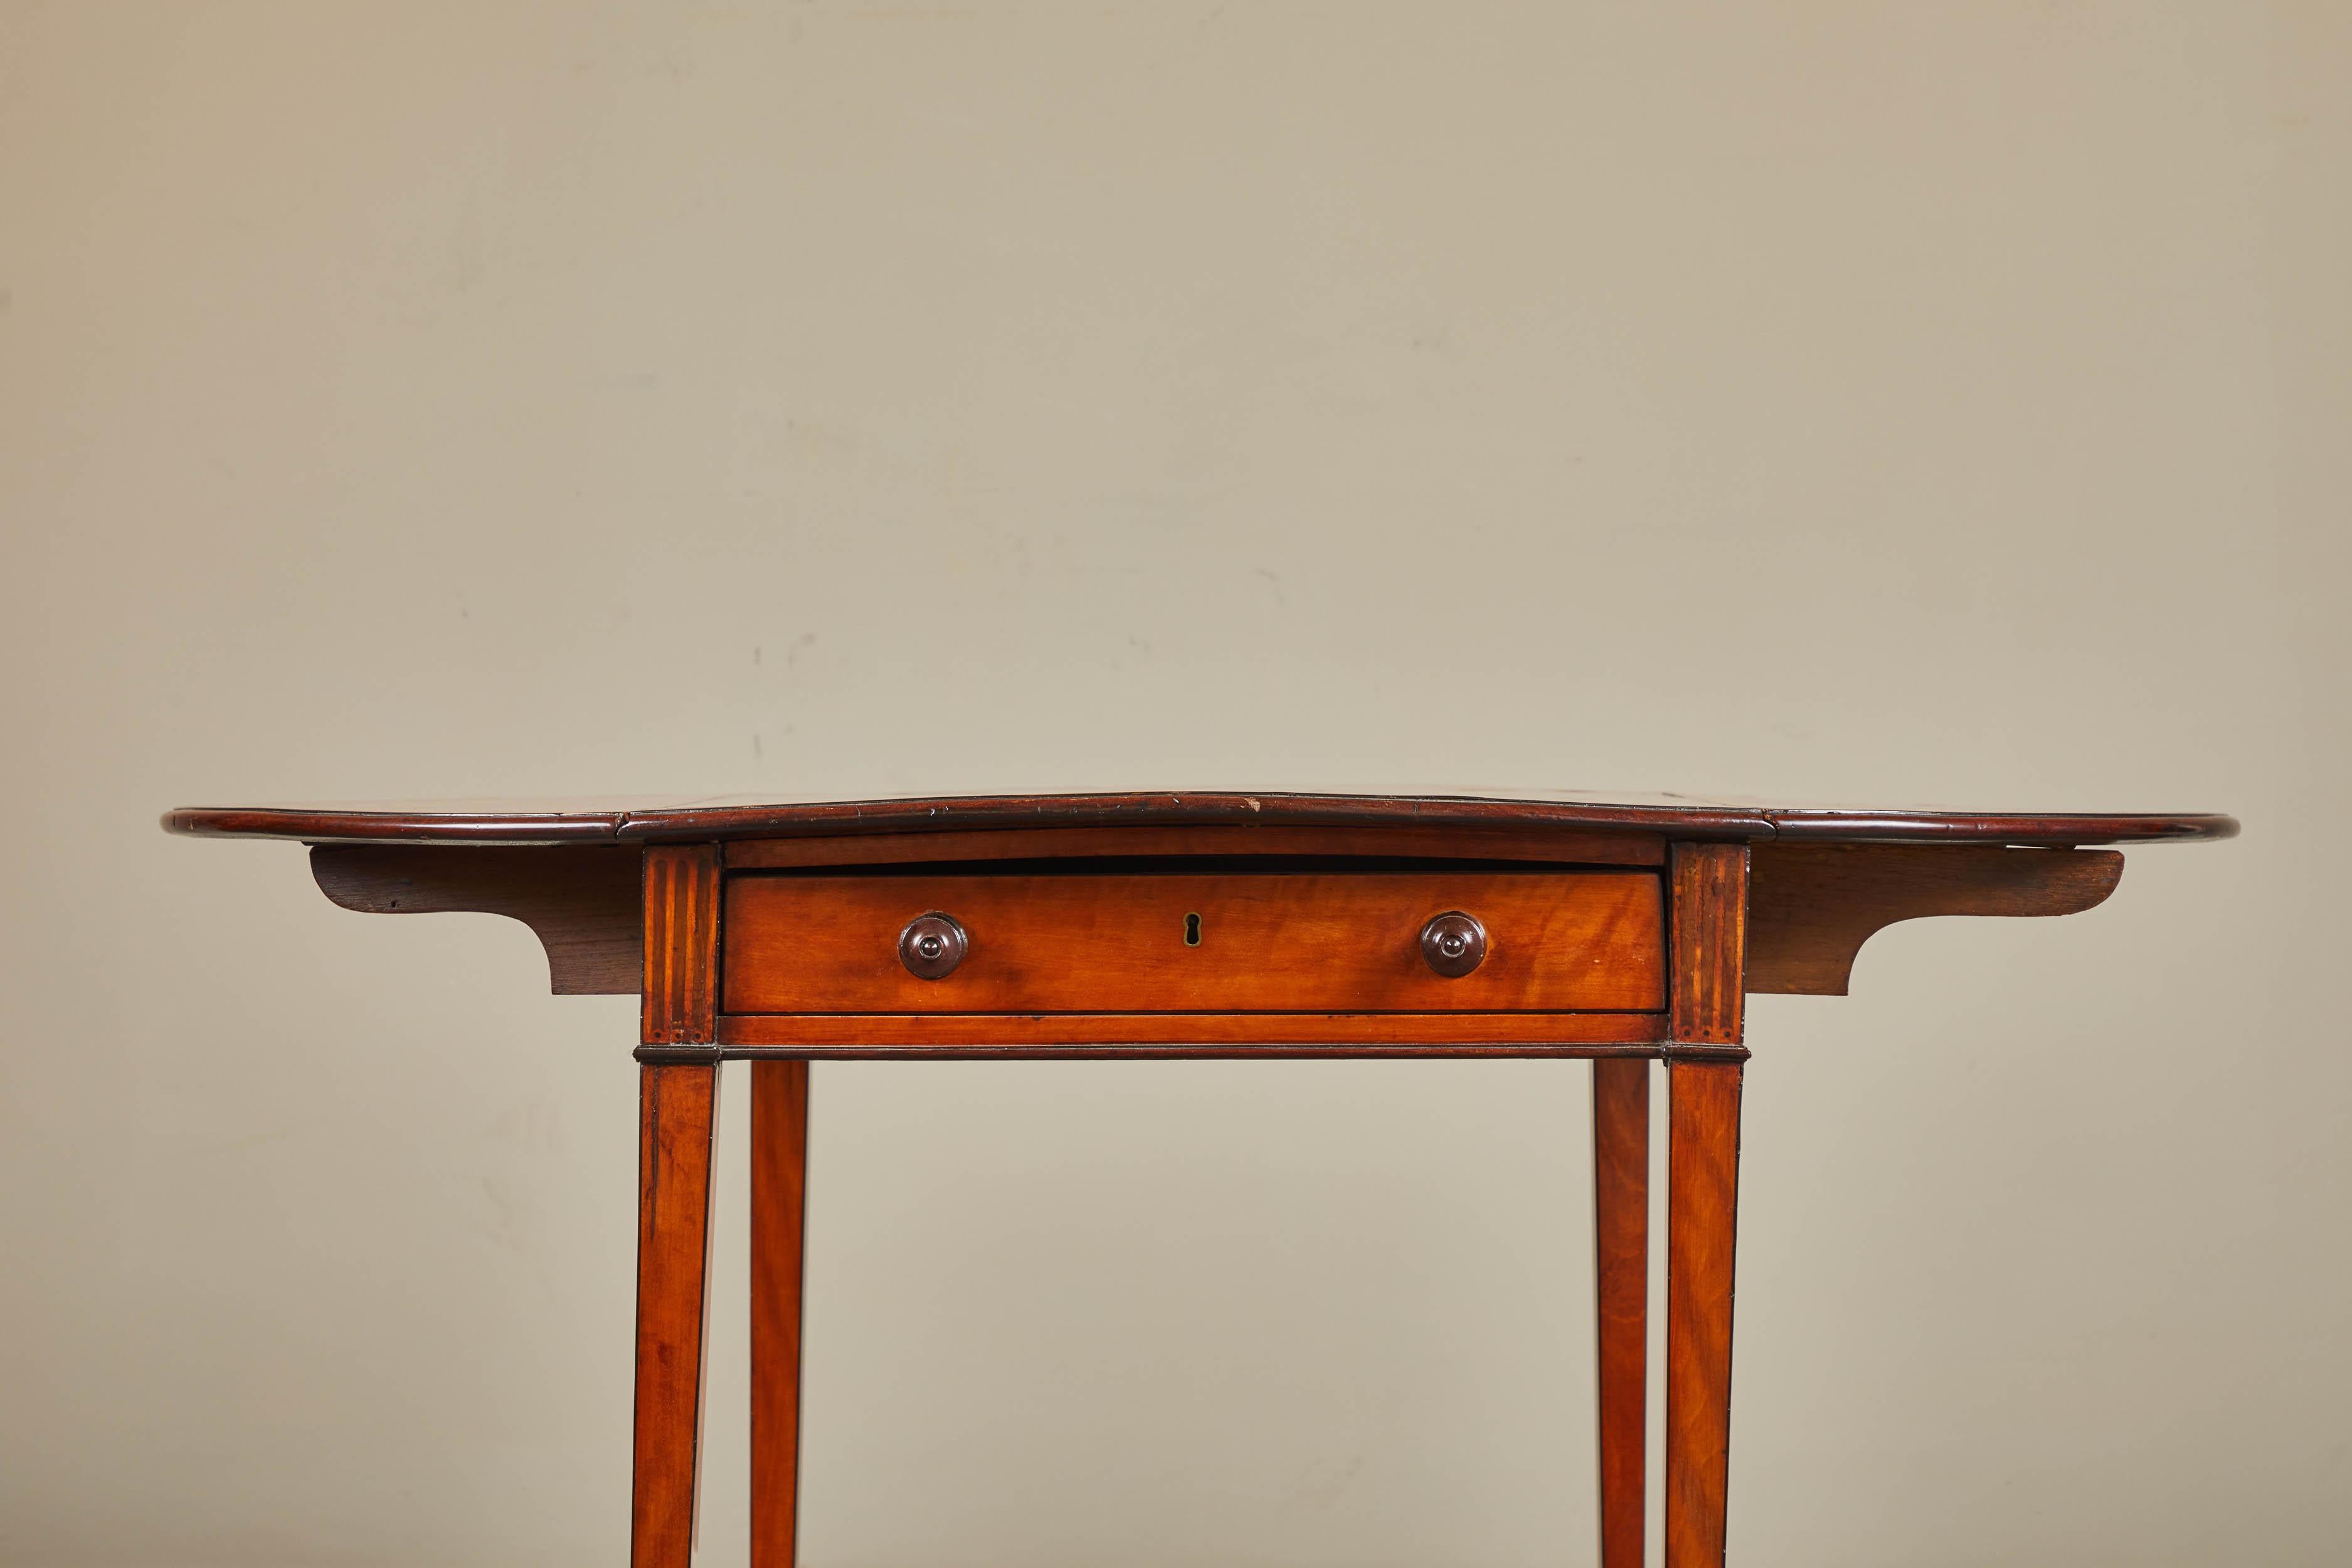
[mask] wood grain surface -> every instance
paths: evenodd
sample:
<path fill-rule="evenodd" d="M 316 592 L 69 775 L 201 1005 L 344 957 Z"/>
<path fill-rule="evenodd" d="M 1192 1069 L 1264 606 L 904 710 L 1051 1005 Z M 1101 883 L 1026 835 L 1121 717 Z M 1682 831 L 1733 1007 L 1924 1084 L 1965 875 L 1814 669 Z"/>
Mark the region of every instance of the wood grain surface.
<path fill-rule="evenodd" d="M 1671 1038 L 1677 1042 L 1735 1044 L 1741 1040 L 1744 1023 L 1744 956 L 1749 847 L 1743 844 L 1676 842 L 1670 854 L 1671 909 Z"/>
<path fill-rule="evenodd" d="M 1748 993 L 1845 994 L 1858 949 L 1876 931 L 1899 921 L 1937 916 L 2055 916 L 2095 908 L 2118 884 L 2123 858 L 2114 851 L 2021 850 L 1979 846 L 1764 844 L 1752 847 L 1746 976 Z M 369 913 L 482 912 L 517 919 L 536 932 L 546 953 L 553 993 L 636 994 L 642 987 L 641 848 L 630 845 L 508 846 L 325 844 L 311 850 L 313 879 L 339 907 Z M 1665 840 L 1648 835 L 1493 833 L 1470 830 L 1181 827 L 1031 830 L 744 841 L 725 847 L 727 865 L 761 867 L 904 864 L 944 858 L 973 861 L 1108 855 L 1353 854 L 1365 856 L 1436 854 L 1487 860 L 1528 854 L 1590 865 L 1662 861 Z"/>
<path fill-rule="evenodd" d="M 682 1044 L 713 1041 L 718 994 L 718 946 L 721 871 L 717 845 L 651 845 L 643 853 L 644 954 L 641 1041 L 646 1044 Z"/>
<path fill-rule="evenodd" d="M 1932 916 L 2057 916 L 2087 910 L 2109 897 L 2120 880 L 2124 858 L 2118 852 L 1971 847 L 1850 846 L 1766 844 L 1752 849 L 1746 988 L 1749 992 L 1843 995 L 1860 947 L 1876 931 L 1896 921 Z"/>
<path fill-rule="evenodd" d="M 795 1560 L 800 1441 L 802 1346 L 810 1068 L 804 1060 L 761 1061 L 751 1065 L 751 1568 L 793 1568 Z"/>
<path fill-rule="evenodd" d="M 1656 875 L 1626 871 L 1576 873 L 1006 876 L 735 876 L 728 882 L 724 1005 L 728 1014 L 824 1014 L 1327 1011 L 1650 1011 L 1664 1003 L 1663 898 Z M 950 913 L 970 932 L 970 954 L 950 976 L 931 982 L 910 975 L 896 953 L 900 930 L 930 910 Z M 1465 910 L 1486 924 L 1489 955 L 1473 974 L 1450 980 L 1433 972 L 1419 952 L 1420 931 L 1430 917 Z"/>
<path fill-rule="evenodd" d="M 1596 1059 L 1592 1066 L 1598 1448 L 1600 1478 L 1600 1568 L 1642 1568 L 1643 1557 L 1646 1434 L 1650 1063 L 1642 1059 Z"/>
<path fill-rule="evenodd" d="M 925 862 L 1097 857 L 1310 856 L 1517 860 L 1586 865 L 1657 866 L 1663 862 L 1664 840 L 1656 834 L 1570 827 L 1490 828 L 1397 826 L 1335 826 L 1215 823 L 1175 826 L 1011 827 L 977 830 L 746 839 L 727 845 L 730 869 L 781 868 Z"/>
<path fill-rule="evenodd" d="M 1487 794 L 1418 793 L 1350 794 L 1200 792 L 992 795 L 847 801 L 724 798 L 645 803 L 545 801 L 376 803 L 349 805 L 182 806 L 164 815 L 163 826 L 173 833 L 291 838 L 312 842 L 385 840 L 513 844 L 627 840 L 681 841 L 986 828 L 1210 824 L 1633 829 L 1681 837 L 1842 842 L 1986 842 L 2069 846 L 2231 837 L 2236 821 L 2216 814 L 1973 812 L 1716 803 L 1675 796 L 1527 789 Z"/>
<path fill-rule="evenodd" d="M 694 1537 L 705 1338 L 709 1193 L 718 1068 L 714 1066 L 644 1066 L 641 1076 L 639 1223 L 631 1568 L 688 1568 Z"/>
<path fill-rule="evenodd" d="M 1732 1048 L 1742 1040 L 1749 846 L 1676 843 L 1670 855 L 1672 976 L 1670 1013 L 1664 1547 L 1667 1568 L 1717 1568 L 1725 1551 L 1739 1100 L 1743 1069 L 1739 1062 L 1678 1059 L 1686 1043 Z"/>
<path fill-rule="evenodd" d="M 1108 1014 L 722 1015 L 718 1022 L 719 1052 L 729 1060 L 779 1056 L 846 1059 L 917 1057 L 1073 1059 L 1086 1057 L 1196 1056 L 1333 1058 L 1428 1055 L 1576 1057 L 1612 1054 L 1660 1055 L 1666 1022 L 1664 1013 Z M 683 1047 L 678 1059 L 704 1059 L 704 1047 Z M 646 1059 L 663 1059 L 662 1047 L 646 1047 Z"/>
<path fill-rule="evenodd" d="M 554 994 L 637 994 L 642 981 L 642 924 L 640 900 L 642 848 L 625 845 L 494 847 L 385 845 L 323 845 L 310 851 L 313 879 L 332 901 L 344 908 L 370 913 L 482 912 L 516 919 L 534 931 L 546 953 Z"/>
<path fill-rule="evenodd" d="M 1664 1540 L 1666 1568 L 1720 1568 L 1726 1552 L 1738 1169 L 1742 1063 L 1675 1059 L 1667 1064 L 1669 1111 Z"/>

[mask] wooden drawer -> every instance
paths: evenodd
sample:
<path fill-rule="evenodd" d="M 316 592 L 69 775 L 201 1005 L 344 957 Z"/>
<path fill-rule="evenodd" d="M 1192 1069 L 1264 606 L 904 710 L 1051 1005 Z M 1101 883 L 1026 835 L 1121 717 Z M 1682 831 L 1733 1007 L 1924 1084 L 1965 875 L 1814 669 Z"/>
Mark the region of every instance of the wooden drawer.
<path fill-rule="evenodd" d="M 726 882 L 721 1009 L 730 1014 L 828 1014 L 1655 1011 L 1664 1005 L 1663 890 L 1659 877 L 1648 872 L 1438 871 L 1262 874 L 734 875 Z M 950 914 L 969 936 L 965 959 L 944 979 L 918 979 L 900 960 L 898 943 L 908 922 L 932 910 Z M 1486 931 L 1487 955 L 1474 972 L 1454 979 L 1435 973 L 1422 954 L 1421 933 L 1432 917 L 1454 910 L 1475 916 Z"/>

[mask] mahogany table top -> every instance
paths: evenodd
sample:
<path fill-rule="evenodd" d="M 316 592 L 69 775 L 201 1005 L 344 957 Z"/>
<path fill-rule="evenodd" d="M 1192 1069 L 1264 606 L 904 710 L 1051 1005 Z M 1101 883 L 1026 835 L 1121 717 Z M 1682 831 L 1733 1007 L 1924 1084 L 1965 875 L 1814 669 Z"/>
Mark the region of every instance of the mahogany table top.
<path fill-rule="evenodd" d="M 1961 843 L 2068 846 L 2228 838 L 2240 827 L 2228 815 L 2197 813 L 1970 812 L 1939 809 L 1799 806 L 1632 794 L 1518 791 L 1486 794 L 1326 794 L 1209 792 L 992 795 L 837 801 L 748 796 L 625 800 L 457 801 L 183 807 L 165 814 L 163 825 L 173 833 L 332 842 L 523 845 L 735 839 L 972 828 L 1266 824 L 1358 826 L 1615 828 L 1715 838 L 1822 843 Z"/>

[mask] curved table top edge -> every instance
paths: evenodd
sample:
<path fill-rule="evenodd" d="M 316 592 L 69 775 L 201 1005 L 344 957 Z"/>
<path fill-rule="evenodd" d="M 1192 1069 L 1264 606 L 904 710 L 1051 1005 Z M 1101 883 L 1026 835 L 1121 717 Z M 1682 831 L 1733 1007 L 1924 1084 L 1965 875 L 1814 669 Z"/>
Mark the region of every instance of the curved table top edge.
<path fill-rule="evenodd" d="M 806 803 L 684 805 L 635 809 L 540 809 L 467 803 L 435 805 L 181 807 L 163 816 L 167 832 L 205 837 L 247 837 L 307 842 L 538 845 L 715 840 L 1027 827 L 1286 825 L 1641 831 L 1688 837 L 1817 843 L 1984 843 L 2051 847 L 2224 839 L 2240 831 L 2236 819 L 2219 814 L 1966 813 L 1958 811 L 1764 806 L 1668 801 L 1647 803 L 1471 796 L 1192 793 L 987 795 Z"/>

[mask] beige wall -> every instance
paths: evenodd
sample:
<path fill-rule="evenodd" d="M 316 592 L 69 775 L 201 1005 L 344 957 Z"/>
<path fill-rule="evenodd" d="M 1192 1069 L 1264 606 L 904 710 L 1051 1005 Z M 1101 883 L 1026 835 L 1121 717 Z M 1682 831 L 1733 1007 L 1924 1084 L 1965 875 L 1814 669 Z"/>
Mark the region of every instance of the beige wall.
<path fill-rule="evenodd" d="M 995 785 L 1511 783 L 1987 805 L 2234 809 L 2240 843 L 2137 853 L 2113 904 L 2074 921 L 1922 923 L 1873 942 L 1851 999 L 1759 1002 L 1746 1152 L 1732 1542 L 1748 1564 L 2342 1563 L 2352 1558 L 2352 1069 L 2344 1008 L 2352 11 L 2339 5 L 1844 6 L 3 4 L 0 34 L 0 797 L 11 829 L 0 955 L 0 1552 L 6 1564 L 618 1563 L 625 1523 L 634 1092 L 628 1002 L 550 998 L 530 935 L 491 919 L 362 920 L 323 903 L 293 849 L 166 840 L 152 819 L 175 802 L 617 790 L 869 793 Z M 816 1076 L 805 1535 L 812 1565 L 1531 1564 L 1584 1561 L 1591 1538 L 1585 1073 L 1571 1064 L 826 1066 Z M 730 1082 L 705 1552 L 743 1556 L 743 1083 Z"/>

